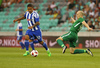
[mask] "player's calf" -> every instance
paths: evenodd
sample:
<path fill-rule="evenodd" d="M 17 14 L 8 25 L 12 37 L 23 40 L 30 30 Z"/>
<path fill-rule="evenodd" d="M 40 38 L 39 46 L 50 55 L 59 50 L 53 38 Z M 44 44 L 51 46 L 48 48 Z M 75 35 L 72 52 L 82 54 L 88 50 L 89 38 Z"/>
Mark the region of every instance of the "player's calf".
<path fill-rule="evenodd" d="M 78 49 L 72 48 L 70 48 L 70 53 L 73 54 L 77 54 L 88 53 L 91 55 L 91 51 L 87 50 Z"/>
<path fill-rule="evenodd" d="M 66 45 L 64 45 L 62 37 L 60 37 L 56 39 L 57 42 L 62 48 Z"/>
<path fill-rule="evenodd" d="M 66 53 L 65 52 L 67 48 L 67 46 L 65 46 L 63 42 L 63 38 L 61 37 L 60 37 L 56 39 L 57 43 L 63 48 L 62 53 Z"/>
<path fill-rule="evenodd" d="M 21 45 L 21 49 L 24 49 L 25 45 L 21 42 L 21 40 L 16 41 Z"/>
<path fill-rule="evenodd" d="M 26 51 L 29 51 L 29 36 L 27 35 L 25 35 L 25 43 Z"/>
<path fill-rule="evenodd" d="M 42 45 L 43 45 L 43 46 L 47 51 L 48 49 L 47 45 L 44 41 L 40 41 L 42 42 L 38 42 Z"/>
<path fill-rule="evenodd" d="M 43 45 L 44 42 L 42 41 L 38 43 L 42 44 L 40 45 Z"/>
<path fill-rule="evenodd" d="M 33 51 L 34 50 L 35 50 L 33 42 L 33 40 L 29 39 L 29 43 Z"/>

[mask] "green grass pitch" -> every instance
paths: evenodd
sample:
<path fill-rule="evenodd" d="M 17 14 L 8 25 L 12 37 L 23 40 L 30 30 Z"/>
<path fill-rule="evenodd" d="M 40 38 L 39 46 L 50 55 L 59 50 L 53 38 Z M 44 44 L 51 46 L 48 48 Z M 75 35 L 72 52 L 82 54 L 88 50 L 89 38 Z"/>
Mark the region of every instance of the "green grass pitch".
<path fill-rule="evenodd" d="M 93 57 L 85 53 L 83 54 L 70 54 L 69 49 L 67 49 L 65 54 L 62 54 L 62 49 L 60 48 L 50 48 L 51 52 L 52 52 L 52 56 L 50 57 L 49 58 L 44 48 L 36 48 L 36 51 L 37 49 L 39 53 L 38 57 L 32 57 L 31 55 L 25 56 L 23 56 L 23 52 L 24 54 L 25 50 L 20 50 L 20 48 L 0 47 L 0 68 L 100 68 L 100 49 L 91 49 L 91 51 L 92 51 L 94 55 Z M 31 52 L 31 47 L 30 50 Z"/>

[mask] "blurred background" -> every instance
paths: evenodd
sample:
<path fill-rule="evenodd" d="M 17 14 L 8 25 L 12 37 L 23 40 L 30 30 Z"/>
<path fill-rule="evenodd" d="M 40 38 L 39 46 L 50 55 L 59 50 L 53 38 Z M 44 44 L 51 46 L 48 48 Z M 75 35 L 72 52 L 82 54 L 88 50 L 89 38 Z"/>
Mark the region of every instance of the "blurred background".
<path fill-rule="evenodd" d="M 57 37 L 67 32 L 68 32 L 72 25 L 72 22 L 70 18 L 73 17 L 75 19 L 76 19 L 76 15 L 75 17 L 77 11 L 80 10 L 84 11 L 85 12 L 85 16 L 84 17 L 85 21 L 87 22 L 90 27 L 94 29 L 93 31 L 88 31 L 86 27 L 83 26 L 80 32 L 79 33 L 79 37 L 84 37 L 88 38 L 92 37 L 94 40 L 94 37 L 97 37 L 94 41 L 98 39 L 100 36 L 100 32 L 99 34 L 100 30 L 99 31 L 100 27 L 100 0 L 0 0 L 0 36 L 16 36 L 16 31 L 14 30 L 18 27 L 17 26 L 18 23 L 13 24 L 13 20 L 19 18 L 24 15 L 24 14 L 27 10 L 27 5 L 30 3 L 34 5 L 34 10 L 38 12 L 40 17 L 40 26 L 43 33 L 43 36 L 51 36 L 51 37 L 55 36 Z M 26 20 L 22 20 L 21 22 L 23 25 L 23 31 L 25 32 L 27 29 L 27 23 L 26 25 L 27 21 Z M 54 41 L 56 39 L 55 37 Z M 99 39 L 98 42 L 99 44 Z M 85 43 L 84 41 L 83 43 Z M 100 45 L 99 46 L 100 48 Z"/>
<path fill-rule="evenodd" d="M 70 17 L 74 17 L 72 18 L 76 19 L 76 15 L 75 17 L 77 11 L 80 10 L 84 11 L 87 14 L 84 17 L 85 21 L 89 24 L 88 25 L 94 29 L 95 29 L 97 30 L 94 30 L 99 32 L 99 30 L 96 29 L 99 29 L 100 29 L 100 0 L 53 0 L 55 1 L 51 0 L 0 0 L 0 31 L 3 32 L 9 31 L 14 32 L 17 26 L 16 27 L 17 22 L 15 25 L 11 25 L 13 24 L 13 20 L 18 18 L 24 15 L 25 11 L 27 11 L 27 4 L 32 3 L 34 6 L 34 10 L 38 12 L 40 16 L 40 21 L 41 25 L 40 26 L 42 30 L 42 31 L 51 32 L 62 32 L 62 31 L 64 32 L 69 31 L 70 28 L 72 24 L 70 18 Z M 23 24 L 23 30 L 26 31 L 27 29 L 27 23 L 26 25 L 27 21 L 25 20 L 21 21 Z M 82 27 L 81 33 L 82 32 L 86 32 L 87 30 L 87 28 L 86 27 Z"/>

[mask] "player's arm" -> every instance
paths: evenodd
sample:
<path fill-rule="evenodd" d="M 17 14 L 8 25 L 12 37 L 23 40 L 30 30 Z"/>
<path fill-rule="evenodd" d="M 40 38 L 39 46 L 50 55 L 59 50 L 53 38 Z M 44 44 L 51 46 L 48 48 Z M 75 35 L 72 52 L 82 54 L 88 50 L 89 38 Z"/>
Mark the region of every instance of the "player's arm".
<path fill-rule="evenodd" d="M 32 28 L 38 25 L 40 25 L 39 21 L 38 23 L 37 21 L 32 27 Z"/>
<path fill-rule="evenodd" d="M 31 27 L 34 27 L 38 25 L 41 25 L 39 24 L 41 23 L 37 22 Z"/>
<path fill-rule="evenodd" d="M 87 23 L 84 21 L 81 23 L 86 26 L 85 27 L 89 28 L 87 29 L 89 30 L 93 30 L 93 29 L 89 27 Z"/>
<path fill-rule="evenodd" d="M 71 17 L 72 21 L 73 24 L 76 20 Z"/>
<path fill-rule="evenodd" d="M 14 23 L 17 21 L 25 19 L 26 17 L 27 12 L 24 14 L 25 15 L 20 18 L 13 20 Z"/>
<path fill-rule="evenodd" d="M 17 21 L 25 19 L 24 15 L 23 17 L 13 20 L 14 23 Z"/>
<path fill-rule="evenodd" d="M 28 27 L 28 29 L 32 29 L 34 27 L 38 25 L 41 25 L 39 24 L 41 23 L 37 22 L 32 26 Z"/>

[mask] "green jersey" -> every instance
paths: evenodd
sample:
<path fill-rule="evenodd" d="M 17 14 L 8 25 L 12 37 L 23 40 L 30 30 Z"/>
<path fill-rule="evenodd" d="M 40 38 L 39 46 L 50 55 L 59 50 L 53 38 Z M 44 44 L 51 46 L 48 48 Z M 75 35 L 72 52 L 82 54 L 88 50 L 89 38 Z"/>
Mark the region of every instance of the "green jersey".
<path fill-rule="evenodd" d="M 82 26 L 82 22 L 85 20 L 82 18 L 80 18 L 74 22 L 70 30 L 71 31 L 76 32 L 74 33 L 78 33 L 80 30 Z"/>

